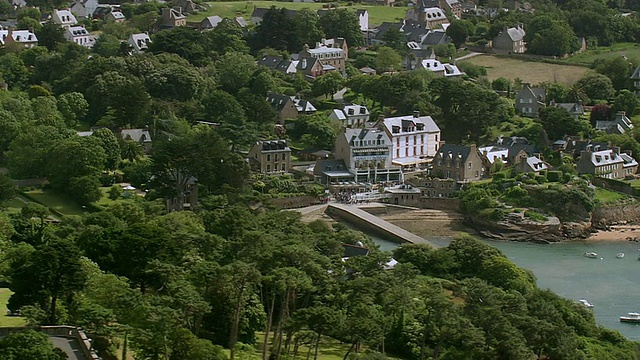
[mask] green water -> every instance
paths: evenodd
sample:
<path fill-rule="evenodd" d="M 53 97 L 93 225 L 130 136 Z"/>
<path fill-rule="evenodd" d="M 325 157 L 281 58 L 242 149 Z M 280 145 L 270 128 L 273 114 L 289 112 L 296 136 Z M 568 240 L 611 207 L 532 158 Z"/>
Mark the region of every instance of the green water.
<path fill-rule="evenodd" d="M 640 341 L 640 325 L 620 323 L 619 317 L 630 312 L 640 312 L 640 262 L 637 257 L 640 253 L 640 243 L 624 241 L 618 242 L 590 242 L 576 241 L 549 245 L 485 240 L 488 243 L 498 248 L 511 260 L 519 266 L 530 270 L 536 275 L 538 287 L 547 288 L 566 298 L 576 300 L 584 298 L 596 306 L 593 309 L 597 323 L 607 328 L 617 330 L 631 340 Z M 398 245 L 389 241 L 375 237 L 371 237 L 384 250 L 392 250 Z M 429 238 L 428 240 L 445 247 L 451 239 L 445 238 Z M 588 251 L 598 252 L 598 259 L 587 258 L 582 255 Z M 621 259 L 616 258 L 616 254 L 622 252 L 626 256 Z"/>

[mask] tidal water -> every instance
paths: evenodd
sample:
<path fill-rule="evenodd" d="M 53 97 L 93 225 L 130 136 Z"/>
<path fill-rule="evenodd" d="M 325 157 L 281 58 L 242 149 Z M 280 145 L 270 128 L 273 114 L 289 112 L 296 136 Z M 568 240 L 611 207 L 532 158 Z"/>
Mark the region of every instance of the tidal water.
<path fill-rule="evenodd" d="M 483 240 L 499 249 L 512 261 L 520 267 L 530 270 L 536 275 L 538 287 L 550 289 L 561 296 L 572 300 L 585 299 L 595 305 L 593 309 L 597 323 L 607 328 L 617 330 L 631 340 L 640 341 L 640 325 L 620 323 L 619 317 L 630 312 L 640 312 L 640 262 L 638 258 L 640 254 L 640 243 L 627 241 L 613 242 L 591 242 L 577 241 L 555 244 L 538 244 Z M 399 245 L 372 235 L 373 240 L 384 250 L 390 251 Z M 429 238 L 430 241 L 442 246 L 447 246 L 451 239 L 445 238 Z M 589 250 L 598 253 L 598 258 L 587 258 L 582 255 Z M 625 258 L 618 259 L 615 254 L 623 252 Z"/>

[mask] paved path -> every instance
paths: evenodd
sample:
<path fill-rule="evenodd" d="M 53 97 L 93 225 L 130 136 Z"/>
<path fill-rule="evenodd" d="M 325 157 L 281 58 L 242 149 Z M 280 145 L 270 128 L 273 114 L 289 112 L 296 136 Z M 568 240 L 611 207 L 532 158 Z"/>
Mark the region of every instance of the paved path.
<path fill-rule="evenodd" d="M 470 53 L 461 57 L 455 59 L 455 61 L 458 61 L 467 59 L 476 56 L 481 55 L 484 53 L 474 52 L 470 52 Z"/>
<path fill-rule="evenodd" d="M 420 243 L 429 245 L 434 248 L 437 248 L 438 246 L 410 232 L 366 212 L 366 211 L 360 209 L 355 205 L 349 205 L 338 203 L 329 203 L 327 211 L 330 212 L 333 208 L 338 210 L 338 212 L 346 212 L 364 222 L 379 230 L 405 242 L 417 244 Z"/>
<path fill-rule="evenodd" d="M 76 339 L 71 339 L 64 337 L 50 336 L 49 339 L 54 346 L 63 350 L 67 355 L 69 360 L 86 360 L 86 358 L 80 349 L 78 343 Z"/>
<path fill-rule="evenodd" d="M 291 211 L 295 211 L 301 213 L 302 215 L 306 215 L 317 211 L 322 211 L 323 213 L 328 205 L 326 204 L 319 204 L 317 205 L 313 205 L 301 208 L 291 209 Z"/>

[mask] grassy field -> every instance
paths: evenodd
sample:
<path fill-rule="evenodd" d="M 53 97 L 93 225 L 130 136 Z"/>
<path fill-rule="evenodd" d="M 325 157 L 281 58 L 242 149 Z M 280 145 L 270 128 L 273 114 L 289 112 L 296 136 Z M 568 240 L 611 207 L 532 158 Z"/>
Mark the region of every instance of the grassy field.
<path fill-rule="evenodd" d="M 221 2 L 207 2 L 209 8 L 205 11 L 189 15 L 187 20 L 191 22 L 200 21 L 208 16 L 217 15 L 223 17 L 234 17 L 241 16 L 250 21 L 251 15 L 255 7 L 264 8 L 269 8 L 274 5 L 279 8 L 284 7 L 288 9 L 297 10 L 307 8 L 314 11 L 323 7 L 324 3 L 301 3 L 270 1 L 225 1 Z M 392 7 L 357 4 L 350 6 L 343 4 L 339 7 L 349 9 L 355 12 L 358 9 L 367 9 L 369 16 L 369 26 L 378 25 L 386 21 L 394 21 L 398 18 L 404 18 L 407 7 Z"/>
<path fill-rule="evenodd" d="M 40 203 L 65 215 L 82 215 L 87 211 L 81 207 L 81 206 L 73 202 L 54 192 L 50 189 L 42 190 L 44 189 L 36 189 L 25 192 L 28 195 Z"/>
<path fill-rule="evenodd" d="M 618 43 L 620 44 L 615 44 L 610 47 L 602 47 L 592 50 L 587 50 L 564 60 L 566 62 L 570 64 L 574 64 L 591 65 L 596 59 L 607 59 L 620 56 L 625 56 L 629 58 L 635 58 L 640 60 L 640 44 L 634 43 Z"/>
<path fill-rule="evenodd" d="M 595 198 L 600 201 L 601 204 L 613 204 L 617 203 L 622 202 L 629 199 L 629 197 L 623 194 L 613 191 L 601 188 L 595 188 Z"/>
<path fill-rule="evenodd" d="M 8 300 L 12 293 L 9 289 L 5 288 L 0 288 L 0 327 L 17 327 L 26 325 L 22 317 L 12 316 L 7 316 L 7 304 Z"/>
<path fill-rule="evenodd" d="M 536 84 L 547 81 L 559 82 L 567 84 L 571 84 L 583 77 L 589 69 L 583 66 L 550 64 L 490 55 L 479 55 L 463 60 L 478 65 L 483 66 L 487 68 L 487 76 L 489 80 L 493 80 L 497 78 L 502 77 L 512 80 L 518 78 L 525 82 Z"/>

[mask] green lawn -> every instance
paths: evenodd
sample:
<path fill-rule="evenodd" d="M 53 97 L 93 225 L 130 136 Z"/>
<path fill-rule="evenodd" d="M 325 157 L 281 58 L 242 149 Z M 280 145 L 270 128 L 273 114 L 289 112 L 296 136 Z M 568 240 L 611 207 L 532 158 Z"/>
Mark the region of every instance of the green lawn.
<path fill-rule="evenodd" d="M 324 3 L 302 3 L 271 1 L 250 1 L 246 2 L 230 1 L 223 1 L 221 2 L 207 2 L 209 8 L 205 11 L 189 15 L 187 19 L 190 22 L 198 22 L 208 16 L 216 15 L 230 18 L 240 16 L 244 17 L 246 20 L 250 20 L 251 15 L 255 7 L 264 8 L 269 8 L 274 5 L 279 8 L 284 7 L 288 9 L 297 10 L 307 8 L 314 11 L 323 7 Z M 386 21 L 394 21 L 399 18 L 404 18 L 407 8 L 405 7 L 392 7 L 358 4 L 350 6 L 341 3 L 340 8 L 346 8 L 355 12 L 358 9 L 366 9 L 369 14 L 369 26 L 378 25 Z"/>
<path fill-rule="evenodd" d="M 3 206 L 5 206 L 8 212 L 19 212 L 26 204 L 22 201 L 21 201 L 16 198 L 14 198 L 4 203 Z"/>
<path fill-rule="evenodd" d="M 26 194 L 38 202 L 46 206 L 59 212 L 64 215 L 82 215 L 87 211 L 76 203 L 56 193 L 50 189 L 35 189 L 25 192 Z"/>
<path fill-rule="evenodd" d="M 8 316 L 7 313 L 8 309 L 7 308 L 7 304 L 8 300 L 12 293 L 9 289 L 5 288 L 0 288 L 0 327 L 18 327 L 26 325 L 22 317 L 14 316 Z"/>
<path fill-rule="evenodd" d="M 612 204 L 622 202 L 629 199 L 629 197 L 623 194 L 613 191 L 607 189 L 599 188 L 595 188 L 595 198 L 602 204 Z"/>
<path fill-rule="evenodd" d="M 606 59 L 621 56 L 625 56 L 629 58 L 633 58 L 640 59 L 640 44 L 634 43 L 618 43 L 620 44 L 615 44 L 610 47 L 599 47 L 593 50 L 587 50 L 571 57 L 563 61 L 573 64 L 591 65 L 596 59 Z"/>

